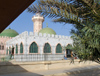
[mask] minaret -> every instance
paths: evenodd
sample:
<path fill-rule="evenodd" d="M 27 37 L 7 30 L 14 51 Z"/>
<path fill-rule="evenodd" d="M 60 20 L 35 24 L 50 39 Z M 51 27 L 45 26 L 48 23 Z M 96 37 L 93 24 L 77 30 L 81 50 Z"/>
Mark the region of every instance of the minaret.
<path fill-rule="evenodd" d="M 35 16 L 34 14 L 33 18 L 32 16 L 32 20 L 34 23 L 34 33 L 37 32 L 38 33 L 42 28 L 42 24 L 44 20 L 44 17 L 42 16 L 41 15 L 38 11 Z"/>

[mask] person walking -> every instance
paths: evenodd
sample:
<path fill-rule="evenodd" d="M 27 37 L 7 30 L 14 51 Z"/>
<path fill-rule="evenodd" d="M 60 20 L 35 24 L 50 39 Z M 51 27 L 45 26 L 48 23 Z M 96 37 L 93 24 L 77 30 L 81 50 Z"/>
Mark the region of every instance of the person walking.
<path fill-rule="evenodd" d="M 74 56 L 72 55 L 70 64 L 73 63 L 74 63 Z"/>

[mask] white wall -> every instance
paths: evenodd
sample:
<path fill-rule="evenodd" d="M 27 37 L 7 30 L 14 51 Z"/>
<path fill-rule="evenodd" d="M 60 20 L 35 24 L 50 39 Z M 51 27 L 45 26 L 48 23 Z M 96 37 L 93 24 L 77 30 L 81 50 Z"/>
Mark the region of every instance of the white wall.
<path fill-rule="evenodd" d="M 69 44 L 73 44 L 73 41 L 70 37 L 58 35 L 52 35 L 48 34 L 47 36 L 47 34 L 43 34 L 43 36 L 40 32 L 39 34 L 37 33 L 33 34 L 33 32 L 30 32 L 29 35 L 27 31 L 24 32 L 17 36 L 6 42 L 7 46 L 7 47 L 14 46 L 15 47 L 17 43 L 19 48 L 20 47 L 20 43 L 22 42 L 24 46 L 24 54 L 28 54 L 29 52 L 29 46 L 30 46 L 32 42 L 36 42 L 38 46 L 39 54 L 43 54 L 43 48 L 45 44 L 45 43 L 49 43 L 51 47 L 52 54 L 55 54 L 57 44 L 60 43 L 62 47 L 67 46 Z"/>

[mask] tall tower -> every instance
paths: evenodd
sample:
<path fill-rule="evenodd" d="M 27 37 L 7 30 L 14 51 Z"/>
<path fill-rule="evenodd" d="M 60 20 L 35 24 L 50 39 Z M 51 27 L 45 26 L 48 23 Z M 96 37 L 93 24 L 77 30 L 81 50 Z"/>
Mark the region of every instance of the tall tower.
<path fill-rule="evenodd" d="M 42 24 L 44 20 L 44 17 L 42 16 L 41 15 L 38 11 L 35 16 L 34 14 L 33 18 L 32 16 L 32 20 L 34 23 L 34 33 L 37 32 L 38 33 L 42 28 Z"/>

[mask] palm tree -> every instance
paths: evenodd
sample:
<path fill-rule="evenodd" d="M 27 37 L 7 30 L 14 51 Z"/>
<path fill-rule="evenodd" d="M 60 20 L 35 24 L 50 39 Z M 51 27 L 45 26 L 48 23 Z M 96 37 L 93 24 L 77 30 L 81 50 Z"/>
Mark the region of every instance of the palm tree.
<path fill-rule="evenodd" d="M 100 44 L 100 25 L 96 25 L 88 24 L 88 26 L 90 26 L 94 29 L 98 31 L 99 32 L 96 32 L 92 30 L 88 29 L 85 27 L 79 31 L 73 31 L 74 35 L 78 35 L 77 36 L 73 36 L 74 44 L 74 49 L 77 50 L 78 55 L 80 55 L 84 57 L 81 59 L 85 60 L 89 60 L 87 59 L 95 61 L 99 63 L 100 63 L 100 46 L 99 48 Z"/>
<path fill-rule="evenodd" d="M 99 26 L 100 22 L 100 5 L 99 0 L 38 0 L 37 4 L 31 5 L 32 6 L 28 7 L 28 11 L 34 13 L 36 13 L 38 11 L 45 17 L 47 16 L 51 18 L 56 18 L 52 21 L 57 22 L 61 22 L 74 24 L 75 30 L 72 29 L 71 33 L 74 35 L 72 37 L 74 41 L 74 49 L 76 49 L 76 53 L 77 53 L 82 56 L 82 59 L 85 60 L 92 60 L 100 62 L 100 47 L 99 49 L 100 43 L 100 30 L 99 32 L 100 24 Z"/>

